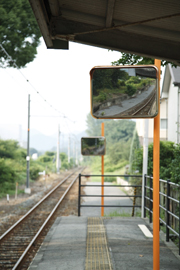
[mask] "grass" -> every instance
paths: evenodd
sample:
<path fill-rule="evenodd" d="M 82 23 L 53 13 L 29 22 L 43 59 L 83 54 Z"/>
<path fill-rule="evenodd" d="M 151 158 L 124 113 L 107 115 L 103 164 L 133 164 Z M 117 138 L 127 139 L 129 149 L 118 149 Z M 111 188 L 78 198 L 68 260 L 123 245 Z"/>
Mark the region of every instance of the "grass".
<path fill-rule="evenodd" d="M 133 216 L 129 213 L 124 212 L 124 211 L 120 213 L 116 211 L 114 211 L 108 214 L 109 215 L 104 215 L 104 217 L 131 217 Z M 141 217 L 141 212 L 140 211 L 136 211 L 135 213 L 135 217 Z"/>
<path fill-rule="evenodd" d="M 103 216 L 108 217 L 130 217 L 132 216 L 128 213 L 124 212 L 120 213 L 116 211 L 114 211 L 112 212 L 107 215 L 106 214 Z"/>
<path fill-rule="evenodd" d="M 116 177 L 110 176 L 108 177 L 104 177 L 104 182 L 107 182 L 116 183 Z M 105 172 L 104 175 L 119 175 L 122 173 L 118 171 L 120 170 L 113 172 Z M 91 182 L 101 182 L 101 177 L 97 177 L 99 176 L 95 177 L 91 177 Z M 95 175 L 101 175 L 101 171 L 93 171 L 92 174 Z"/>

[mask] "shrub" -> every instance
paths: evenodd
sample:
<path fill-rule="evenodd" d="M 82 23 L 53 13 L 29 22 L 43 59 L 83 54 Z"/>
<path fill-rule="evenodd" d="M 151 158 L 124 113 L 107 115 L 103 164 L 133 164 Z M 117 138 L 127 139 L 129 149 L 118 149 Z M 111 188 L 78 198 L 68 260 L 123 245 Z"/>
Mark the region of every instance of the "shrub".
<path fill-rule="evenodd" d="M 141 80 L 137 77 L 135 76 L 134 76 L 130 77 L 131 78 L 127 81 L 125 82 L 128 84 L 136 84 L 140 83 Z"/>
<path fill-rule="evenodd" d="M 39 161 L 45 163 L 52 161 L 53 161 L 53 157 L 51 156 L 45 155 L 43 155 L 39 157 L 38 160 Z"/>
<path fill-rule="evenodd" d="M 116 177 L 104 177 L 104 182 L 112 182 L 116 181 Z"/>
<path fill-rule="evenodd" d="M 56 153 L 53 151 L 46 151 L 45 154 L 47 156 L 54 157 Z"/>
<path fill-rule="evenodd" d="M 11 163 L 8 166 L 7 162 L 9 161 L 4 161 L 6 160 L 0 158 L 0 183 L 10 183 L 15 182 L 17 178 L 17 174 L 14 168 Z"/>
<path fill-rule="evenodd" d="M 18 142 L 13 140 L 0 140 L 0 157 L 3 158 L 15 158 L 16 154 L 16 151 L 19 149 Z"/>
<path fill-rule="evenodd" d="M 170 161 L 171 175 L 171 181 L 176 182 L 174 183 L 180 184 L 180 165 L 179 167 L 180 161 L 180 144 L 178 144 L 175 146 L 174 153 L 174 159 L 173 159 L 171 163 Z"/>
<path fill-rule="evenodd" d="M 160 178 L 163 179 L 170 179 L 171 177 L 172 166 L 174 166 L 175 169 L 177 167 L 175 166 L 174 165 L 174 153 L 175 149 L 174 147 L 174 143 L 169 141 L 160 141 Z M 139 169 L 139 173 L 142 173 L 143 159 L 143 148 L 139 148 L 141 149 L 135 150 L 135 158 L 133 162 L 133 167 L 135 167 L 138 171 Z M 153 143 L 148 146 L 148 175 L 152 175 L 153 173 Z"/>
<path fill-rule="evenodd" d="M 129 84 L 125 85 L 127 86 L 127 88 L 125 92 L 127 94 L 130 96 L 134 95 L 136 91 L 136 89 L 133 85 Z"/>
<path fill-rule="evenodd" d="M 125 86 L 125 82 L 120 80 L 119 79 L 117 85 L 120 86 Z"/>
<path fill-rule="evenodd" d="M 96 98 L 95 96 L 94 100 L 97 102 L 102 102 L 106 100 L 106 98 L 107 98 L 105 93 L 101 92 L 100 93 Z"/>

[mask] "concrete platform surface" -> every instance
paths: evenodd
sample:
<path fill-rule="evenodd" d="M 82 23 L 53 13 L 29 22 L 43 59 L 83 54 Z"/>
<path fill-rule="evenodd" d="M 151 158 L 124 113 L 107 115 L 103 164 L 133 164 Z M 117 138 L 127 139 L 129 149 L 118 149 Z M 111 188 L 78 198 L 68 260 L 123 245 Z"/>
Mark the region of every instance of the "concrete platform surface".
<path fill-rule="evenodd" d="M 29 268 L 29 270 L 72 270 L 97 270 L 101 269 L 126 270 L 153 270 L 153 239 L 145 236 L 143 232 L 138 225 L 145 225 L 151 232 L 151 228 L 148 224 L 145 219 L 127 217 L 105 218 L 95 217 L 101 221 L 103 225 L 99 225 L 99 229 L 103 226 L 105 230 L 107 249 L 111 263 L 111 266 L 102 266 L 98 260 L 97 254 L 93 254 L 92 255 L 92 261 L 94 255 L 96 258 L 96 264 L 91 263 L 87 264 L 86 260 L 87 244 L 87 234 L 89 226 L 88 224 L 90 217 L 83 217 L 70 216 L 66 217 L 59 217 L 56 221 L 47 235 L 42 245 Z M 178 250 L 173 243 L 168 243 L 168 247 L 163 240 L 164 235 L 160 232 L 160 270 L 180 270 L 180 257 L 178 254 Z M 98 228 L 94 226 L 92 228 Z M 96 233 L 95 229 L 93 233 Z M 93 248 L 91 252 L 93 253 Z"/>

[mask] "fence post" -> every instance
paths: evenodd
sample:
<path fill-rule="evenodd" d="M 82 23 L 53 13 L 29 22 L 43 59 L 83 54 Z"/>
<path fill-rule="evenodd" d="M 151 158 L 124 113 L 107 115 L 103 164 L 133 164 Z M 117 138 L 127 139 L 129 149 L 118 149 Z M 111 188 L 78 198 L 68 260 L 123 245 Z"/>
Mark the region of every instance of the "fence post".
<path fill-rule="evenodd" d="M 81 193 L 81 174 L 79 174 L 79 188 L 78 201 L 78 216 L 80 216 L 80 207 Z"/>
<path fill-rule="evenodd" d="M 150 176 L 150 209 L 149 218 L 149 222 L 152 223 L 152 198 L 153 200 L 152 191 L 152 176 Z"/>
<path fill-rule="evenodd" d="M 146 176 L 148 175 L 144 174 L 144 218 L 146 218 L 146 197 L 145 199 L 146 195 Z"/>
<path fill-rule="evenodd" d="M 166 208 L 166 241 L 169 242 L 169 227 L 168 229 L 169 223 L 169 207 L 170 199 L 169 201 L 170 191 L 170 183 L 169 185 L 170 180 L 167 180 L 167 193 Z"/>
<path fill-rule="evenodd" d="M 133 203 L 132 214 L 132 218 L 134 215 L 135 210 L 134 212 L 135 209 L 136 199 L 136 193 L 137 187 L 134 188 L 134 194 Z"/>

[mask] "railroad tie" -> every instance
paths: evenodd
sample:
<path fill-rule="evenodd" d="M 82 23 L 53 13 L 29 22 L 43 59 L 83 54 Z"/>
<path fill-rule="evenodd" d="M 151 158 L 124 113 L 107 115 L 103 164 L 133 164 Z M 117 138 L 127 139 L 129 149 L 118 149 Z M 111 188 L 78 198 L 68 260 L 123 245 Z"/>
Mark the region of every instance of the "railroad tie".
<path fill-rule="evenodd" d="M 86 261 L 85 270 L 112 270 L 112 265 L 108 248 L 105 227 L 103 223 L 103 218 L 95 217 L 91 217 L 89 218 L 88 219 L 87 230 L 87 234 L 86 255 Z"/>

